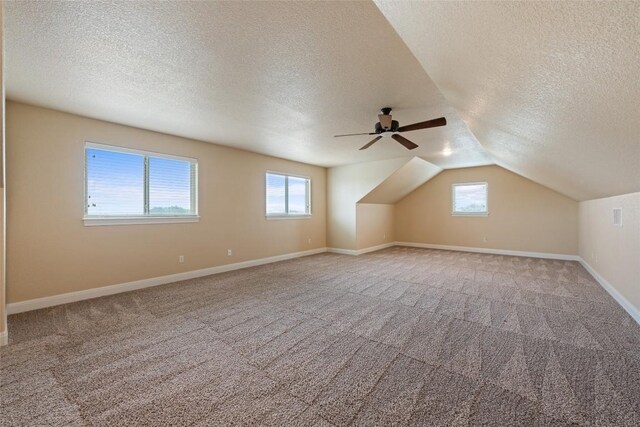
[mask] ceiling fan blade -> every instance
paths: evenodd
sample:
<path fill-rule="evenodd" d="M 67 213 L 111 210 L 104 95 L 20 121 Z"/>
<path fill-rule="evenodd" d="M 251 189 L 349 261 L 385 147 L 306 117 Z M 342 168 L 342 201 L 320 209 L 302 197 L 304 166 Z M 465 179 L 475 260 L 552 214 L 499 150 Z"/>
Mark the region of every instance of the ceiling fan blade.
<path fill-rule="evenodd" d="M 447 123 L 445 117 L 441 117 L 436 119 L 435 119 L 403 126 L 399 127 L 396 131 L 401 132 L 411 131 L 430 128 L 434 127 L 445 126 Z"/>
<path fill-rule="evenodd" d="M 406 138 L 402 136 L 397 134 L 393 134 L 391 137 L 395 140 L 401 144 L 406 148 L 410 150 L 414 149 L 418 147 L 418 145 L 412 142 Z"/>
<path fill-rule="evenodd" d="M 352 134 L 348 134 L 336 135 L 333 137 L 343 137 L 350 136 L 367 135 L 374 135 L 377 133 L 354 133 Z"/>
<path fill-rule="evenodd" d="M 378 136 L 362 147 L 358 150 L 363 150 L 368 148 L 376 142 L 382 138 L 382 136 Z"/>

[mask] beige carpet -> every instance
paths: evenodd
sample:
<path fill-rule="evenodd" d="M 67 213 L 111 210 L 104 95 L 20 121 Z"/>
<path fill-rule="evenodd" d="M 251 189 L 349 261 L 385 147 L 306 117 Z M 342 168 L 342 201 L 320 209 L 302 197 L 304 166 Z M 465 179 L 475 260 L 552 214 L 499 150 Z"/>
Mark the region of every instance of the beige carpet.
<path fill-rule="evenodd" d="M 636 426 L 640 424 L 640 328 L 576 262 L 570 262 L 396 247 L 358 257 L 324 254 L 11 316 L 9 322 L 11 345 L 1 349 L 0 424 L 33 426 L 216 425 L 497 425 L 579 425 Z"/>

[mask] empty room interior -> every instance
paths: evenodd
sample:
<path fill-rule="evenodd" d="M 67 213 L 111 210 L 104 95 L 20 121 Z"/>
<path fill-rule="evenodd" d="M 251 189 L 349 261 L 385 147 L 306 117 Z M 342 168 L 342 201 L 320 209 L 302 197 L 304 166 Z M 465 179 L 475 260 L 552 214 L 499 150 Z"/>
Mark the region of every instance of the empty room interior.
<path fill-rule="evenodd" d="M 5 426 L 583 426 L 639 426 L 640 422 L 640 2 L 364 1 L 315 2 L 111 1 L 3 1 L 1 7 L 0 338 L 0 425 Z"/>

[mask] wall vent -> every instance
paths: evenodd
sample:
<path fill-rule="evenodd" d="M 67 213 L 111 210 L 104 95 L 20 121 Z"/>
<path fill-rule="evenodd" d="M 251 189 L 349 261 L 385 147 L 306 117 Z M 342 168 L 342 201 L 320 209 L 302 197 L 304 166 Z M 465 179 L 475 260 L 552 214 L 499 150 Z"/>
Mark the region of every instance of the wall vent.
<path fill-rule="evenodd" d="M 613 225 L 621 227 L 622 225 L 622 208 L 614 208 L 613 211 Z"/>

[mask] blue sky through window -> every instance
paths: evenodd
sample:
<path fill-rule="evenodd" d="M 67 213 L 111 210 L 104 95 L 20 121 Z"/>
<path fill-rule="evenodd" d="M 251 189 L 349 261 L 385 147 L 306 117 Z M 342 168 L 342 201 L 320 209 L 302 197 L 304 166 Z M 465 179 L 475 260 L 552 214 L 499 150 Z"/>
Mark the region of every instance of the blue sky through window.
<path fill-rule="evenodd" d="M 184 161 L 150 157 L 149 160 L 149 214 L 191 214 L 191 163 Z"/>
<path fill-rule="evenodd" d="M 286 214 L 285 191 L 285 176 L 274 174 L 267 174 L 266 193 L 267 202 L 266 205 L 267 214 Z"/>
<path fill-rule="evenodd" d="M 289 214 L 306 214 L 306 179 L 302 178 L 294 177 L 290 176 L 288 179 L 289 205 Z"/>
<path fill-rule="evenodd" d="M 267 215 L 299 215 L 310 214 L 308 205 L 309 201 L 309 179 L 300 177 L 283 175 L 272 173 L 266 173 L 266 211 Z"/>
<path fill-rule="evenodd" d="M 144 162 L 145 156 L 141 154 L 120 152 L 86 147 L 87 184 L 87 215 L 120 216 L 145 215 L 144 198 L 145 181 L 144 172 Z M 149 215 L 164 215 L 195 214 L 192 204 L 191 187 L 195 181 L 192 176 L 195 172 L 194 165 L 187 161 L 153 157 L 148 157 L 149 169 L 149 182 L 147 183 L 149 192 Z"/>
<path fill-rule="evenodd" d="M 86 148 L 87 184 L 87 215 L 144 215 L 144 156 L 136 154 L 116 152 L 91 148 Z"/>

